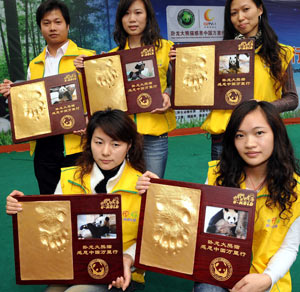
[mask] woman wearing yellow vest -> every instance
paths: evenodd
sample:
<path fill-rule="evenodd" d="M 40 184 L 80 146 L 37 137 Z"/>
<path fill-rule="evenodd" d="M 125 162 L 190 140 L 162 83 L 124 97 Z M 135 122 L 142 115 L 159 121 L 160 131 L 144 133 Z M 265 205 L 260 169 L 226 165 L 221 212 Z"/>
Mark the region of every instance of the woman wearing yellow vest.
<path fill-rule="evenodd" d="M 298 104 L 298 97 L 293 77 L 293 71 L 291 62 L 294 56 L 294 51 L 292 47 L 278 43 L 278 38 L 276 34 L 269 24 L 266 8 L 262 0 L 227 0 L 225 5 L 224 26 L 224 40 L 251 38 L 255 38 L 254 83 L 254 99 L 271 102 L 279 112 L 294 110 Z M 201 128 L 211 134 L 212 143 L 211 148 L 211 160 L 219 159 L 222 149 L 222 138 L 232 112 L 231 110 L 213 110 L 207 117 Z M 171 60 L 176 59 L 176 50 L 171 50 L 170 56 Z"/>
<path fill-rule="evenodd" d="M 293 71 L 291 61 L 294 55 L 294 51 L 292 47 L 283 45 L 278 42 L 278 37 L 269 24 L 267 14 L 266 8 L 262 0 L 227 0 L 225 5 L 224 26 L 224 40 L 232 39 L 255 38 L 255 54 L 254 77 L 254 98 L 257 100 L 262 100 L 270 102 L 276 107 L 279 112 L 294 110 L 298 104 L 298 97 L 293 77 Z M 213 110 L 208 116 L 202 126 L 202 128 L 211 134 L 212 142 L 211 156 L 212 160 L 218 159 L 222 150 L 221 146 L 222 136 L 225 130 L 231 115 L 232 110 Z"/>
<path fill-rule="evenodd" d="M 55 194 L 84 194 L 107 193 L 117 193 L 121 195 L 122 209 L 123 251 L 124 277 L 120 277 L 114 281 L 107 287 L 107 285 L 75 285 L 70 287 L 59 285 L 51 285 L 47 288 L 46 292 L 66 291 L 70 292 L 83 291 L 91 292 L 96 291 L 106 291 L 113 286 L 118 288 L 122 291 L 133 291 L 135 287 L 141 285 L 136 282 L 144 282 L 143 273 L 136 271 L 131 274 L 131 269 L 134 261 L 136 240 L 138 227 L 141 198 L 135 187 L 138 178 L 144 170 L 144 164 L 142 146 L 142 136 L 137 133 L 136 126 L 132 120 L 123 112 L 119 110 L 109 110 L 96 112 L 91 118 L 87 126 L 86 135 L 83 147 L 84 150 L 77 162 L 77 166 L 62 169 L 61 178 L 56 189 Z M 25 194 L 18 191 L 13 191 L 7 198 L 7 203 L 6 210 L 7 214 L 14 214 L 22 210 L 22 206 L 17 200 L 17 196 Z"/>
<path fill-rule="evenodd" d="M 144 156 L 147 169 L 155 173 L 160 177 L 164 177 L 168 154 L 168 132 L 176 128 L 176 120 L 174 111 L 170 107 L 170 97 L 171 91 L 170 82 L 171 74 L 169 70 L 169 59 L 168 55 L 173 43 L 161 38 L 158 25 L 152 5 L 150 0 L 120 0 L 117 10 L 114 35 L 114 39 L 118 46 L 111 51 L 126 50 L 133 48 L 140 47 L 144 45 L 155 45 L 157 62 L 162 93 L 163 107 L 156 109 L 150 113 L 141 113 L 132 115 L 131 117 L 137 125 L 138 132 L 144 136 Z M 83 56 L 79 56 L 74 61 L 74 65 L 78 68 L 83 67 Z"/>
<path fill-rule="evenodd" d="M 288 292 L 292 291 L 291 280 L 289 269 L 296 258 L 300 241 L 300 185 L 299 168 L 295 161 L 292 146 L 288 137 L 286 129 L 275 107 L 268 102 L 251 100 L 240 104 L 233 112 L 224 135 L 222 152 L 220 161 L 210 161 L 209 166 L 207 183 L 212 185 L 252 189 L 257 191 L 256 209 L 252 251 L 252 261 L 249 274 L 239 281 L 230 291 L 234 292 L 259 292 L 268 291 L 277 292 L 281 291 Z M 228 290 L 212 285 L 201 283 L 195 283 L 193 292 L 224 292 Z M 154 176 L 147 171 L 138 181 L 137 188 L 141 194 L 149 187 L 149 178 Z"/>

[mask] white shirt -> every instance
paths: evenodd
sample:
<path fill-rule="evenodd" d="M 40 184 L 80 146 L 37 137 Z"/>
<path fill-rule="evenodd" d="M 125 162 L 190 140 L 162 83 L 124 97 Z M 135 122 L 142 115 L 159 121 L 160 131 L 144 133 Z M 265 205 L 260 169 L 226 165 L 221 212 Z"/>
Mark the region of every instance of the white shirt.
<path fill-rule="evenodd" d="M 45 63 L 44 77 L 55 75 L 59 73 L 59 64 L 61 59 L 65 54 L 67 50 L 69 43 L 69 41 L 68 41 L 58 49 L 55 56 L 52 56 L 49 51 L 48 49 L 48 45 L 46 48 Z M 28 66 L 27 76 L 27 80 L 30 80 L 31 78 L 30 66 L 29 68 Z"/>

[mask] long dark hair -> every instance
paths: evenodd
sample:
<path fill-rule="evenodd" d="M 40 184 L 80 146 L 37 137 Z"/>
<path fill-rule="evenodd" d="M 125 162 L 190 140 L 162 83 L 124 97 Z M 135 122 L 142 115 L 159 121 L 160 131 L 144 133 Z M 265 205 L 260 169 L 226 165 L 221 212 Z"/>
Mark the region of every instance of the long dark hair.
<path fill-rule="evenodd" d="M 162 47 L 161 46 L 161 39 L 160 30 L 155 16 L 155 12 L 153 8 L 150 0 L 141 0 L 144 4 L 147 14 L 147 21 L 145 29 L 142 36 L 141 41 L 142 45 L 154 45 L 158 48 Z M 122 19 L 124 15 L 125 15 L 129 8 L 135 0 L 120 0 L 119 4 L 117 9 L 116 16 L 114 35 L 114 39 L 116 43 L 119 47 L 119 50 L 123 50 L 125 48 L 126 42 L 128 35 L 124 29 L 122 23 Z"/>
<path fill-rule="evenodd" d="M 266 202 L 266 206 L 270 208 L 279 204 L 280 208 L 280 216 L 282 219 L 289 218 L 291 206 L 293 202 L 297 200 L 297 195 L 294 191 L 297 182 L 293 176 L 295 173 L 299 174 L 299 170 L 298 163 L 295 158 L 293 149 L 286 130 L 285 126 L 276 109 L 273 105 L 264 101 L 249 100 L 239 105 L 233 112 L 223 137 L 223 150 L 220 158 L 218 175 L 216 180 L 216 184 L 221 186 L 236 187 L 240 187 L 240 185 L 246 178 L 246 174 L 244 170 L 246 164 L 239 154 L 235 146 L 235 137 L 240 125 L 247 114 L 259 108 L 264 112 L 266 119 L 272 130 L 274 137 L 274 147 L 273 152 L 267 163 L 267 169 L 266 182 L 270 196 Z M 287 213 L 283 214 L 286 209 Z"/>
<path fill-rule="evenodd" d="M 258 54 L 264 61 L 270 69 L 270 73 L 275 82 L 275 87 L 276 93 L 282 86 L 283 90 L 287 79 L 287 74 L 285 70 L 283 73 L 282 64 L 282 57 L 287 61 L 287 53 L 285 48 L 278 43 L 278 36 L 269 24 L 266 8 L 262 0 L 248 0 L 253 2 L 257 7 L 257 8 L 261 7 L 263 11 L 259 23 L 259 27 L 262 33 L 262 45 L 258 53 Z M 227 0 L 225 5 L 224 24 L 224 40 L 234 39 L 236 34 L 240 34 L 234 27 L 231 21 L 231 4 L 233 0 Z"/>
<path fill-rule="evenodd" d="M 106 135 L 117 141 L 122 141 L 132 145 L 131 146 L 128 152 L 128 161 L 133 168 L 141 172 L 145 172 L 145 165 L 143 155 L 143 137 L 138 132 L 135 124 L 127 114 L 120 110 L 116 110 L 106 109 L 107 110 L 95 112 L 90 119 L 87 127 L 83 145 L 83 151 L 77 162 L 78 170 L 75 174 L 80 178 L 82 183 L 85 175 L 90 173 L 93 167 L 94 161 L 91 148 L 91 142 L 93 134 L 96 128 L 101 128 Z"/>

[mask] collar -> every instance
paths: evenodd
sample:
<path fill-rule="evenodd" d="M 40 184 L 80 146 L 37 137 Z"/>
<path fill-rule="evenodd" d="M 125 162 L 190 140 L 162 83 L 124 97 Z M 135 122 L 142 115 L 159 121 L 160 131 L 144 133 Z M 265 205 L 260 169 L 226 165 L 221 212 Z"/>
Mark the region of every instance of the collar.
<path fill-rule="evenodd" d="M 103 174 L 95 162 L 94 162 L 92 170 L 90 176 L 91 180 L 90 181 L 91 187 L 91 191 L 94 195 L 96 193 L 95 191 L 95 187 L 96 187 L 98 183 L 104 179 L 104 175 Z M 126 161 L 124 160 L 119 170 L 116 175 L 108 180 L 107 185 L 107 193 L 110 193 L 113 189 L 120 179 L 126 164 Z"/>
<path fill-rule="evenodd" d="M 69 39 L 68 42 L 67 48 L 66 49 L 65 56 L 78 56 L 80 54 L 78 48 L 78 47 L 73 41 Z M 38 63 L 45 62 L 46 55 L 46 51 L 47 47 L 45 47 L 43 51 L 42 51 L 40 55 L 39 55 L 34 59 L 34 63 L 36 64 Z M 67 44 L 67 43 L 62 46 L 62 47 Z"/>
<path fill-rule="evenodd" d="M 48 46 L 46 46 L 45 58 L 46 58 L 50 56 L 55 58 L 57 56 L 61 56 L 65 55 L 69 44 L 69 39 L 66 43 L 59 48 L 58 49 L 56 53 L 56 56 L 52 56 L 49 51 L 48 48 Z"/>

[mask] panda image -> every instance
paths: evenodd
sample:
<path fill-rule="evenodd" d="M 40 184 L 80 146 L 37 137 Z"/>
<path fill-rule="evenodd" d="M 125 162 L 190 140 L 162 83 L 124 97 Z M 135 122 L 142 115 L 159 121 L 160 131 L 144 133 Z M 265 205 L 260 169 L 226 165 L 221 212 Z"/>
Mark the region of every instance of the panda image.
<path fill-rule="evenodd" d="M 239 216 L 239 214 L 237 210 L 233 209 L 223 208 L 223 209 L 219 211 L 210 219 L 206 232 L 211 233 L 222 235 L 237 237 L 235 232 Z"/>
<path fill-rule="evenodd" d="M 72 98 L 71 94 L 66 86 L 61 86 L 59 89 L 59 100 L 62 101 L 68 101 L 72 100 Z"/>
<path fill-rule="evenodd" d="M 100 216 L 96 218 L 94 222 L 85 224 L 80 226 L 80 231 L 79 229 L 78 237 L 82 239 L 91 238 L 100 238 L 104 236 L 110 232 L 109 223 L 109 217 L 105 217 L 101 214 Z"/>

